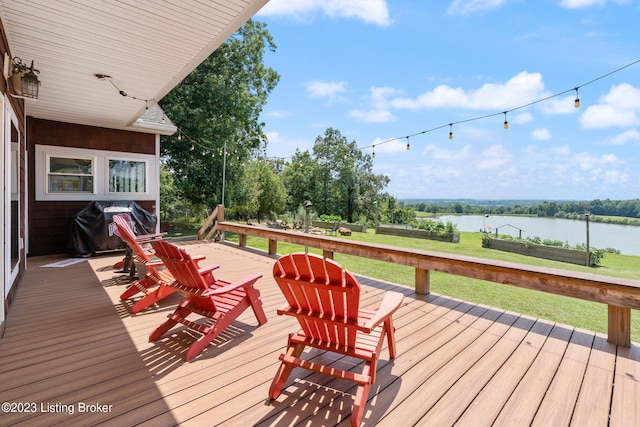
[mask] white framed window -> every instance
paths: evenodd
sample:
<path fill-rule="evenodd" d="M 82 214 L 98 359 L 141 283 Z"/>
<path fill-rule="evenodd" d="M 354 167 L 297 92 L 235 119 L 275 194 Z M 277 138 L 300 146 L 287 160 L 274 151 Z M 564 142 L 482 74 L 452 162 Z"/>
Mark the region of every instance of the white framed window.
<path fill-rule="evenodd" d="M 47 155 L 46 193 L 94 193 L 94 169 L 95 159 L 92 157 L 67 157 L 52 155 Z"/>
<path fill-rule="evenodd" d="M 56 146 L 35 145 L 35 195 L 37 201 L 58 200 L 78 201 L 109 200 L 156 200 L 159 196 L 158 168 L 156 155 Z"/>
<path fill-rule="evenodd" d="M 148 179 L 147 174 L 148 166 L 146 161 L 140 160 L 134 160 L 114 158 L 107 158 L 108 184 L 107 193 L 140 193 L 145 194 L 147 191 L 147 185 Z"/>

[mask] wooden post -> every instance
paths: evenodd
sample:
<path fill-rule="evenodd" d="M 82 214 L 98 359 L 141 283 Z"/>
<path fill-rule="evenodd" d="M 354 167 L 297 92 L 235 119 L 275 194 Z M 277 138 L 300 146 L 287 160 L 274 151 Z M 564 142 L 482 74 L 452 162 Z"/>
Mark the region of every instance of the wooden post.
<path fill-rule="evenodd" d="M 332 251 L 327 250 L 323 250 L 323 257 L 327 258 L 328 259 L 333 259 L 334 255 L 334 252 Z"/>
<path fill-rule="evenodd" d="M 631 309 L 617 306 L 608 305 L 608 342 L 618 345 L 627 347 L 631 347 Z"/>
<path fill-rule="evenodd" d="M 247 235 L 245 234 L 240 234 L 238 235 L 239 239 L 239 243 L 238 243 L 240 247 L 246 247 Z"/>
<path fill-rule="evenodd" d="M 586 231 L 586 267 L 590 267 L 591 263 L 590 250 L 590 246 L 589 225 L 589 221 L 590 213 L 585 213 Z"/>
<path fill-rule="evenodd" d="M 268 242 L 268 251 L 269 255 L 273 255 L 277 254 L 277 245 L 278 241 L 273 239 L 269 239 Z"/>
<path fill-rule="evenodd" d="M 218 213 L 216 221 L 217 224 L 224 221 L 224 205 L 220 203 L 217 207 Z M 220 234 L 220 242 L 224 242 L 224 232 L 220 230 L 219 236 Z"/>
<path fill-rule="evenodd" d="M 422 295 L 427 295 L 430 291 L 430 274 L 429 270 L 419 268 L 415 268 L 415 290 L 417 294 Z"/>

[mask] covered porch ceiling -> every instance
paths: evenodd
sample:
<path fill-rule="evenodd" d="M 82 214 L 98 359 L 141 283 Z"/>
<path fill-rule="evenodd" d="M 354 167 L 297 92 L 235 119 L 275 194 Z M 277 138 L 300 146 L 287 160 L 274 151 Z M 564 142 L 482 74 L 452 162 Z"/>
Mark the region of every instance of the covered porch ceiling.
<path fill-rule="evenodd" d="M 176 129 L 172 126 L 152 125 L 137 120 L 182 80 L 269 0 L 175 0 L 153 1 L 123 0 L 77 0 L 73 1 L 29 0 L 0 0 L 0 14 L 12 56 L 21 58 L 29 66 L 33 59 L 41 85 L 38 100 L 26 99 L 27 115 L 37 118 L 93 126 L 157 133 L 171 133 Z M 108 75 L 112 78 L 97 78 L 96 74 Z M 118 89 L 124 91 L 129 96 L 120 96 Z"/>

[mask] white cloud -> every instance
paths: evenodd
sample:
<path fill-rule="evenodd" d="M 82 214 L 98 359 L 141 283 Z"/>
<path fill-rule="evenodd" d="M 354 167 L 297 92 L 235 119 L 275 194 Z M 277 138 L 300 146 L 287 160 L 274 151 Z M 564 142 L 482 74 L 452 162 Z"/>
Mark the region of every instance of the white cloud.
<path fill-rule="evenodd" d="M 466 161 L 472 158 L 472 146 L 468 144 L 457 150 L 451 149 L 439 148 L 433 144 L 429 144 L 421 151 L 430 158 L 443 161 L 453 161 L 455 162 Z"/>
<path fill-rule="evenodd" d="M 297 148 L 303 151 L 312 147 L 314 142 L 312 139 L 307 140 L 298 138 L 291 138 L 284 136 L 279 131 L 270 131 L 265 133 L 268 141 L 267 148 L 269 158 L 270 157 L 276 157 L 289 158 L 294 153 Z"/>
<path fill-rule="evenodd" d="M 386 110 L 378 110 L 372 109 L 374 110 L 363 111 L 365 110 L 352 110 L 349 112 L 349 116 L 366 123 L 387 123 L 395 120 L 396 118 L 390 111 Z"/>
<path fill-rule="evenodd" d="M 512 160 L 512 154 L 508 150 L 501 145 L 497 144 L 491 146 L 484 150 L 481 155 L 481 159 L 478 164 L 478 168 L 481 170 L 500 170 Z"/>
<path fill-rule="evenodd" d="M 506 3 L 506 0 L 454 0 L 447 10 L 447 13 L 451 15 L 468 15 L 477 12 L 494 9 Z"/>
<path fill-rule="evenodd" d="M 504 84 L 487 83 L 479 88 L 466 91 L 461 88 L 455 88 L 445 85 L 438 86 L 431 91 L 420 94 L 415 99 L 409 98 L 396 98 L 391 101 L 391 105 L 396 108 L 403 109 L 444 108 L 496 109 L 507 109 L 538 100 L 548 95 L 544 90 L 541 74 L 523 71 L 510 79 Z"/>
<path fill-rule="evenodd" d="M 281 110 L 273 110 L 265 113 L 266 117 L 277 119 L 290 117 L 293 114 L 289 111 Z"/>
<path fill-rule="evenodd" d="M 603 168 L 609 170 L 613 166 L 620 163 L 620 162 L 616 155 L 612 154 L 605 154 L 598 156 L 585 152 L 581 152 L 573 156 L 570 162 L 577 166 L 584 171 L 595 171 L 597 175 Z"/>
<path fill-rule="evenodd" d="M 531 113 L 525 112 L 526 113 L 522 113 L 515 115 L 511 120 L 510 118 L 510 123 L 518 124 L 522 124 L 530 122 L 534 119 Z"/>
<path fill-rule="evenodd" d="M 537 141 L 546 141 L 550 139 L 551 135 L 550 131 L 546 128 L 538 128 L 540 129 L 536 129 L 531 132 L 531 139 Z"/>
<path fill-rule="evenodd" d="M 616 170 L 608 170 L 603 174 L 603 179 L 605 184 L 623 184 L 629 181 L 629 175 Z"/>
<path fill-rule="evenodd" d="M 582 115 L 580 119 L 581 126 L 586 129 L 601 128 L 605 128 L 615 126 L 634 126 L 640 124 L 640 89 L 636 88 L 629 84 L 625 83 L 612 87 L 608 93 L 604 95 L 599 99 L 599 103 L 588 107 Z"/>
<path fill-rule="evenodd" d="M 328 82 L 324 81 L 317 80 L 311 81 L 305 83 L 306 90 L 310 97 L 315 98 L 326 98 L 331 102 L 338 102 L 346 100 L 341 94 L 345 92 L 348 86 L 346 82 L 342 81 L 337 82 L 335 81 Z"/>
<path fill-rule="evenodd" d="M 561 0 L 558 4 L 562 7 L 569 9 L 581 9 L 590 7 L 595 6 L 603 6 L 607 4 L 607 0 Z M 611 3 L 622 4 L 632 4 L 632 0 L 610 0 Z"/>
<path fill-rule="evenodd" d="M 314 16 L 320 13 L 335 19 L 340 18 L 353 18 L 381 26 L 388 26 L 392 24 L 386 0 L 297 0 L 293 1 L 289 0 L 271 0 L 261 9 L 258 15 L 267 16 L 289 16 L 301 21 L 305 21 L 312 22 Z"/>
<path fill-rule="evenodd" d="M 558 3 L 561 7 L 569 9 L 581 9 L 590 7 L 595 6 L 601 6 L 606 4 L 608 0 L 563 0 Z"/>
<path fill-rule="evenodd" d="M 541 104 L 540 103 L 540 108 L 544 113 L 549 114 L 568 114 L 575 113 L 576 111 L 580 111 L 575 108 L 575 94 L 564 97 L 548 100 Z"/>
<path fill-rule="evenodd" d="M 613 145 L 623 145 L 629 142 L 635 142 L 640 143 L 640 132 L 635 129 L 631 129 L 620 134 L 610 139 L 609 143 Z"/>
<path fill-rule="evenodd" d="M 564 146 L 557 147 L 553 147 L 551 148 L 551 152 L 557 154 L 557 155 L 566 156 L 570 154 L 571 152 L 570 147 L 567 145 L 562 145 Z"/>

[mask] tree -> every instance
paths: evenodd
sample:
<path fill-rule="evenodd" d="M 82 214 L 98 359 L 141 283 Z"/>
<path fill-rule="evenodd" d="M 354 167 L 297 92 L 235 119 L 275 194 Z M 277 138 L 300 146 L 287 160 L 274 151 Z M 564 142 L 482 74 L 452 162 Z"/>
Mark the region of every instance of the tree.
<path fill-rule="evenodd" d="M 212 54 L 159 103 L 163 109 L 180 130 L 177 135 L 161 138 L 161 159 L 174 176 L 176 186 L 183 197 L 193 204 L 204 204 L 211 208 L 222 202 L 223 168 L 226 176 L 224 193 L 249 200 L 250 196 L 242 194 L 242 177 L 245 165 L 265 148 L 266 140 L 263 130 L 264 123 L 259 122 L 259 116 L 270 92 L 274 89 L 280 77 L 273 69 L 264 66 L 263 57 L 266 49 L 274 51 L 276 47 L 264 23 L 255 22 L 250 20 Z M 226 198 L 225 203 L 232 202 Z"/>
<path fill-rule="evenodd" d="M 323 136 L 317 137 L 313 149 L 313 153 L 296 151 L 291 162 L 283 173 L 286 188 L 290 196 L 289 207 L 298 206 L 305 200 L 312 200 L 317 214 L 338 215 L 353 223 L 359 216 L 363 215 L 373 220 L 373 211 L 372 207 L 377 196 L 389 182 L 389 178 L 383 175 L 377 175 L 372 172 L 372 159 L 360 151 L 354 141 L 350 142 L 335 129 L 329 127 Z"/>
<path fill-rule="evenodd" d="M 318 164 L 308 151 L 303 152 L 297 149 L 292 157 L 291 162 L 286 166 L 281 175 L 281 178 L 287 193 L 286 207 L 290 211 L 295 211 L 303 204 L 305 200 L 314 200 L 316 193 L 316 181 Z"/>

